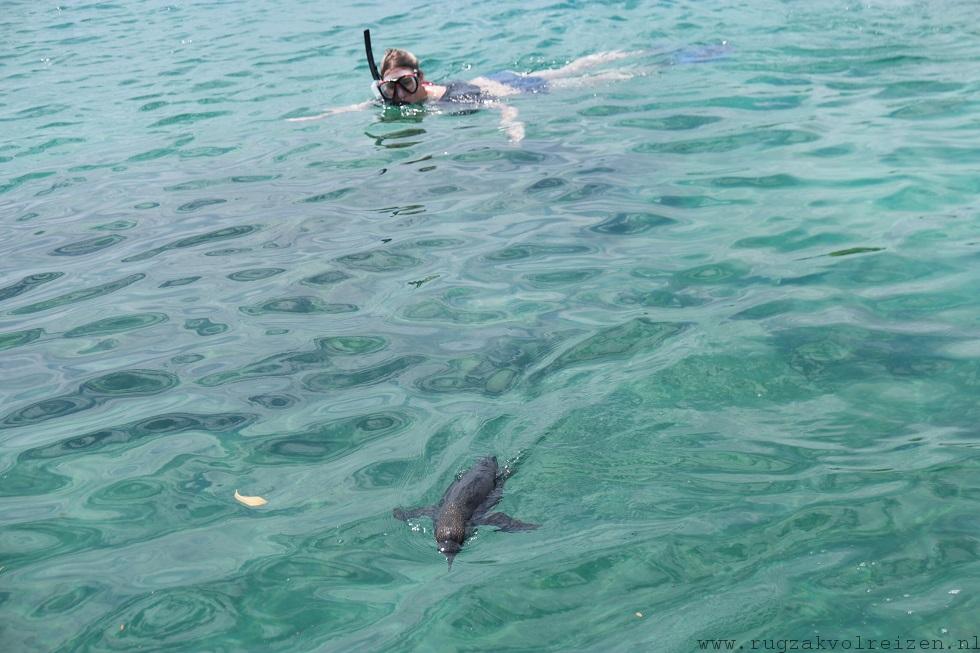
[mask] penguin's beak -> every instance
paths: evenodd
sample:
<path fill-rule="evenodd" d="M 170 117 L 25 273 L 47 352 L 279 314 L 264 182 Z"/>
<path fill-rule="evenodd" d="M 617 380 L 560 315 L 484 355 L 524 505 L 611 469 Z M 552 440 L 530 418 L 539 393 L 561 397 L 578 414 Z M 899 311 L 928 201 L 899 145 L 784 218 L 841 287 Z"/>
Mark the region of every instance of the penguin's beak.
<path fill-rule="evenodd" d="M 438 541 L 438 550 L 446 557 L 450 570 L 454 558 L 461 548 L 460 543 L 450 540 Z"/>

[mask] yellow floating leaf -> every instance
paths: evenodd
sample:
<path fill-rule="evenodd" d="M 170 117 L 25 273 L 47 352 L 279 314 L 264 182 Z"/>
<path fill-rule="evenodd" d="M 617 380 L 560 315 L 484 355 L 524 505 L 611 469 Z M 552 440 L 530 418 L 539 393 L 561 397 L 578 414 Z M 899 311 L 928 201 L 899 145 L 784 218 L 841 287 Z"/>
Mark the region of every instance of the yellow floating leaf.
<path fill-rule="evenodd" d="M 236 500 L 245 505 L 251 507 L 259 507 L 268 503 L 267 500 L 259 496 L 249 496 L 241 495 L 236 488 L 234 496 Z"/>

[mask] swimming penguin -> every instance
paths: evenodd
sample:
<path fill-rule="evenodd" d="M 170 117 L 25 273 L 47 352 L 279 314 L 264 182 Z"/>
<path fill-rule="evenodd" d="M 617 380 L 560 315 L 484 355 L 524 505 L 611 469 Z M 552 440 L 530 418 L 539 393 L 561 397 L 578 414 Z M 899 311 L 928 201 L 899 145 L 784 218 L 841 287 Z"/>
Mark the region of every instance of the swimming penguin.
<path fill-rule="evenodd" d="M 460 550 L 464 541 L 470 534 L 474 526 L 483 525 L 496 526 L 498 531 L 513 532 L 538 528 L 539 525 L 522 522 L 500 512 L 488 513 L 501 499 L 504 483 L 513 471 L 508 466 L 499 472 L 496 456 L 489 456 L 479 460 L 466 472 L 451 484 L 437 505 L 407 510 L 396 508 L 393 512 L 394 517 L 403 521 L 414 517 L 427 516 L 433 519 L 438 550 L 446 556 L 450 569 L 455 556 Z"/>

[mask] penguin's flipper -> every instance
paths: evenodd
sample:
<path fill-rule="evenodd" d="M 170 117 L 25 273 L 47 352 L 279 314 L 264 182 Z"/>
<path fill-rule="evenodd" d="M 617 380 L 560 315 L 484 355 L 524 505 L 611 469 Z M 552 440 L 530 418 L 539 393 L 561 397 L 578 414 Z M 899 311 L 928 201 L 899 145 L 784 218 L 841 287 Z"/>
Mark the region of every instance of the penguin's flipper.
<path fill-rule="evenodd" d="M 497 485 L 478 507 L 474 512 L 471 521 L 478 522 L 487 515 L 488 512 L 501 500 L 503 489 L 502 485 Z"/>
<path fill-rule="evenodd" d="M 428 506 L 406 510 L 399 508 L 393 509 L 393 516 L 397 519 L 403 521 L 413 518 L 424 516 L 432 518 L 435 514 L 436 510 L 436 506 Z"/>
<path fill-rule="evenodd" d="M 512 532 L 537 529 L 540 525 L 536 524 L 522 522 L 500 512 L 496 512 L 488 515 L 482 516 L 478 519 L 474 520 L 473 524 L 480 525 L 496 526 L 498 531 Z"/>

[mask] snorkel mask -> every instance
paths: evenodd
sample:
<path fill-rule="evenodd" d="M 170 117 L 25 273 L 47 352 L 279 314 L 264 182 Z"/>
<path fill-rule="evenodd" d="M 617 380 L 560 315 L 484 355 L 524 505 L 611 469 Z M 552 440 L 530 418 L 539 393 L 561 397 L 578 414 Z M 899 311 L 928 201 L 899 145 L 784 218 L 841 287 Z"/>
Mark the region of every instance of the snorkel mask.
<path fill-rule="evenodd" d="M 384 81 L 375 62 L 371 43 L 370 30 L 365 29 L 363 33 L 367 61 L 373 78 L 372 89 L 373 94 L 387 106 L 404 106 L 411 103 L 404 98 L 417 92 L 423 83 L 421 70 L 413 69 L 411 73 L 395 79 Z M 402 98 L 398 97 L 400 91 Z"/>

